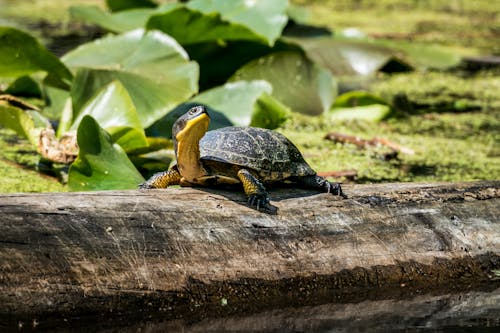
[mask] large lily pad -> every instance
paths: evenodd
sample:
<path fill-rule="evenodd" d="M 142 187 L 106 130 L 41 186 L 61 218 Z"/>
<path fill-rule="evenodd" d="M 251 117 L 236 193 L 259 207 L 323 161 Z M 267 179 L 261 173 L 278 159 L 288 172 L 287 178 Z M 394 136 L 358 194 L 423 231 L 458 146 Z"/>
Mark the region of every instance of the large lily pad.
<path fill-rule="evenodd" d="M 220 87 L 214 88 L 194 97 L 188 102 L 182 104 L 170 112 L 163 118 L 148 129 L 147 132 L 149 135 L 162 136 L 170 138 L 172 134 L 172 126 L 175 121 L 191 107 L 202 104 L 206 106 L 211 117 L 210 130 L 227 126 L 237 125 L 238 126 L 253 126 L 269 128 L 275 128 L 288 118 L 289 109 L 274 98 L 270 96 L 272 89 L 271 85 L 265 81 L 240 81 L 238 82 L 228 83 Z"/>
<path fill-rule="evenodd" d="M 70 14 L 74 19 L 83 21 L 97 25 L 109 31 L 120 33 L 144 27 L 147 21 L 154 11 L 153 9 L 146 8 L 136 9 L 132 9 L 115 13 L 112 13 L 105 11 L 99 7 L 95 6 L 85 6 L 72 6 L 70 9 Z"/>
<path fill-rule="evenodd" d="M 169 4 L 158 9 L 158 14 L 152 16 L 147 24 L 147 29 L 158 29 L 170 35 L 183 45 L 214 41 L 247 40 L 258 41 L 272 46 L 281 33 L 287 21 L 286 9 L 288 4 L 288 0 L 276 0 L 272 1 L 262 0 L 201 1 L 195 0 L 189 2 L 183 6 L 173 6 Z"/>
<path fill-rule="evenodd" d="M 7 27 L 0 27 L 0 76 L 11 77 L 18 77 L 40 71 L 46 72 L 51 75 L 53 84 L 67 88 L 72 78 L 71 72 L 66 67 L 56 56 L 51 53 L 33 37 L 26 33 L 16 29 Z"/>
<path fill-rule="evenodd" d="M 331 74 L 326 70 L 316 65 L 302 54 L 298 52 L 277 52 L 265 56 L 250 62 L 238 70 L 231 79 L 232 81 L 247 80 L 264 80 L 270 82 L 273 88 L 272 96 L 276 98 L 282 103 L 290 107 L 294 111 L 306 114 L 315 115 L 321 114 L 330 108 L 336 93 L 336 84 Z"/>
<path fill-rule="evenodd" d="M 270 95 L 273 89 L 269 83 L 261 80 L 255 81 L 241 81 L 228 83 L 220 87 L 214 88 L 192 98 L 193 102 L 207 105 L 223 114 L 230 120 L 232 124 L 239 126 L 251 126 L 275 128 L 285 120 L 288 112 L 287 108 L 277 101 L 273 102 L 269 101 Z M 255 118 L 256 112 L 269 114 L 266 121 L 266 115 L 260 114 Z M 260 98 L 266 99 L 258 103 Z M 270 121 L 276 118 L 276 122 Z"/>
<path fill-rule="evenodd" d="M 114 81 L 101 89 L 98 94 L 85 105 L 76 116 L 71 129 L 76 130 L 84 117 L 88 115 L 92 116 L 94 120 L 111 135 L 113 142 L 117 143 L 128 152 L 148 145 L 143 129 L 134 105 L 127 91 L 119 81 Z"/>
<path fill-rule="evenodd" d="M 120 146 L 112 141 L 111 137 L 105 130 L 104 131 L 92 117 L 87 115 L 82 120 L 79 125 L 77 137 L 79 149 L 79 154 L 77 158 L 70 168 L 68 185 L 72 191 L 108 190 L 115 189 L 132 189 L 145 180 L 134 166 Z"/>
<path fill-rule="evenodd" d="M 326 116 L 331 120 L 348 120 L 359 119 L 376 122 L 386 119 L 393 115 L 394 111 L 390 105 L 386 101 L 381 98 L 366 91 L 351 91 L 341 95 L 337 98 L 330 111 L 327 112 Z"/>
<path fill-rule="evenodd" d="M 372 104 L 368 105 L 352 107 L 345 107 L 333 108 L 324 115 L 331 120 L 350 120 L 359 119 L 367 121 L 378 122 L 385 119 L 389 118 L 392 112 L 392 108 L 390 106 L 383 104 Z"/>
<path fill-rule="evenodd" d="M 187 99 L 196 92 L 198 88 L 197 84 L 199 73 L 198 64 L 189 60 L 187 54 L 177 42 L 170 37 L 158 31 L 146 31 L 139 29 L 121 35 L 104 38 L 81 46 L 63 57 L 63 61 L 69 66 L 78 70 L 72 89 L 73 105 L 74 112 L 78 113 L 85 103 L 101 88 L 112 81 L 117 80 L 121 82 L 130 95 L 136 107 L 142 126 L 147 127 L 181 102 Z"/>
<path fill-rule="evenodd" d="M 416 67 L 421 68 L 448 69 L 457 66 L 461 61 L 461 57 L 454 52 L 454 51 L 438 45 L 432 45 L 414 42 L 405 41 L 385 40 L 376 39 L 368 41 L 376 45 L 381 45 L 402 52 L 402 57 L 411 64 Z"/>
<path fill-rule="evenodd" d="M 300 45 L 305 51 L 308 57 L 331 72 L 335 77 L 356 76 L 370 76 L 379 71 L 391 61 L 395 59 L 395 51 L 381 45 L 377 45 L 363 41 L 349 40 L 338 40 L 329 37 L 325 38 L 287 38 L 287 40 L 292 41 Z"/>
<path fill-rule="evenodd" d="M 225 0 L 214 0 L 210 1 L 202 0 L 192 0 L 187 5 L 189 8 L 194 9 L 206 14 L 215 13 L 219 13 L 223 19 L 229 22 L 236 23 L 246 26 L 259 35 L 264 36 L 271 46 L 279 37 L 288 20 L 287 12 L 288 4 L 288 0 L 233 0 L 229 1 Z"/>
<path fill-rule="evenodd" d="M 186 45 L 211 41 L 224 40 L 253 40 L 265 43 L 267 42 L 265 38 L 257 34 L 245 26 L 237 23 L 233 23 L 223 20 L 218 13 L 207 14 L 185 7 L 177 7 L 155 15 L 152 15 L 146 25 L 147 29 L 154 29 L 159 30 L 175 38 L 181 45 Z"/>
<path fill-rule="evenodd" d="M 412 42 L 371 39 L 343 39 L 326 37 L 324 38 L 286 38 L 286 40 L 296 43 L 304 49 L 308 57 L 328 69 L 336 76 L 370 76 L 379 71 L 389 69 L 393 71 L 406 71 L 416 67 L 444 69 L 455 66 L 460 62 L 460 57 L 442 47 L 419 44 Z"/>
<path fill-rule="evenodd" d="M 196 60 L 200 66 L 200 90 L 204 90 L 224 84 L 238 69 L 247 63 L 252 60 L 274 52 L 287 51 L 301 51 L 300 47 L 294 44 L 285 42 L 280 39 L 272 47 L 255 41 L 228 41 L 224 43 L 211 42 L 187 45 L 186 49 L 193 60 Z"/>

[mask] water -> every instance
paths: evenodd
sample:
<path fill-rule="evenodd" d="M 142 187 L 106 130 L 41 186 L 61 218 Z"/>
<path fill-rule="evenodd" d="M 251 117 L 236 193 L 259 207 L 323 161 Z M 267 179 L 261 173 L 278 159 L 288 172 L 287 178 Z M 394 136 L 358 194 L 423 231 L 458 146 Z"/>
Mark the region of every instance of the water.
<path fill-rule="evenodd" d="M 43 318 L 38 318 L 33 322 L 25 321 L 21 323 L 10 321 L 9 326 L 0 325 L 0 331 L 33 331 L 70 332 L 146 332 L 150 333 L 161 332 L 172 332 L 195 333 L 201 332 L 224 333 L 228 332 L 249 333 L 295 333 L 308 332 L 312 333 L 367 332 L 456 332 L 461 333 L 500 332 L 500 287 L 492 290 L 470 291 L 462 293 L 428 294 L 409 297 L 362 301 L 351 303 L 333 303 L 309 306 L 291 307 L 269 310 L 257 313 L 245 314 L 239 313 L 237 305 L 226 304 L 228 312 L 221 317 L 200 318 L 198 313 L 195 318 L 190 315 L 182 319 L 168 319 L 163 315 L 156 315 L 140 322 L 131 322 L 124 318 L 117 320 L 109 317 L 69 319 L 49 322 L 44 322 Z M 33 323 L 37 326 L 33 330 Z"/>

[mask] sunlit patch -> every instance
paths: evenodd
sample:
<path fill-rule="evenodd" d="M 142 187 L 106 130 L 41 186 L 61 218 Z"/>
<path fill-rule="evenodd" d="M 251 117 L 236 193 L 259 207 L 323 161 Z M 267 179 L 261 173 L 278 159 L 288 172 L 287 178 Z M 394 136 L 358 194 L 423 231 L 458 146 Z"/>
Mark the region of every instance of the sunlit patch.
<path fill-rule="evenodd" d="M 245 0 L 244 3 L 245 6 L 249 8 L 252 7 L 254 7 L 256 4 L 256 0 Z"/>

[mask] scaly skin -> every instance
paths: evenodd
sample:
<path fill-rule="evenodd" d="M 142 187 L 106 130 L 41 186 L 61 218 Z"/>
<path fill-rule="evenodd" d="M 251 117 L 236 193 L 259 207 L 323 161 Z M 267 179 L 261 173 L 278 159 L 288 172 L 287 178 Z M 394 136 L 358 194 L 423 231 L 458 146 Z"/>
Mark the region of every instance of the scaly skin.
<path fill-rule="evenodd" d="M 244 191 L 248 198 L 248 204 L 252 207 L 270 214 L 276 214 L 277 210 L 275 206 L 270 205 L 270 199 L 268 194 L 264 186 L 251 172 L 246 169 L 240 169 L 237 174 L 238 177 L 243 185 Z"/>
<path fill-rule="evenodd" d="M 176 166 L 175 166 L 170 169 L 164 172 L 160 172 L 155 174 L 145 182 L 139 185 L 139 188 L 144 189 L 151 189 L 166 188 L 171 185 L 179 185 L 182 177 L 178 170 Z"/>

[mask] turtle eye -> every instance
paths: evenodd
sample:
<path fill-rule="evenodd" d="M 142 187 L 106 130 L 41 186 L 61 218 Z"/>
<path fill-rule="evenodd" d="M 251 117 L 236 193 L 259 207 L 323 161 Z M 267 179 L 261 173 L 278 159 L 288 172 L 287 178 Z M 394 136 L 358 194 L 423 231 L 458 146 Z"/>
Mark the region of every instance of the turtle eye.
<path fill-rule="evenodd" d="M 197 107 L 193 107 L 195 108 L 190 109 L 188 112 L 189 115 L 193 115 L 197 113 L 199 108 Z"/>

